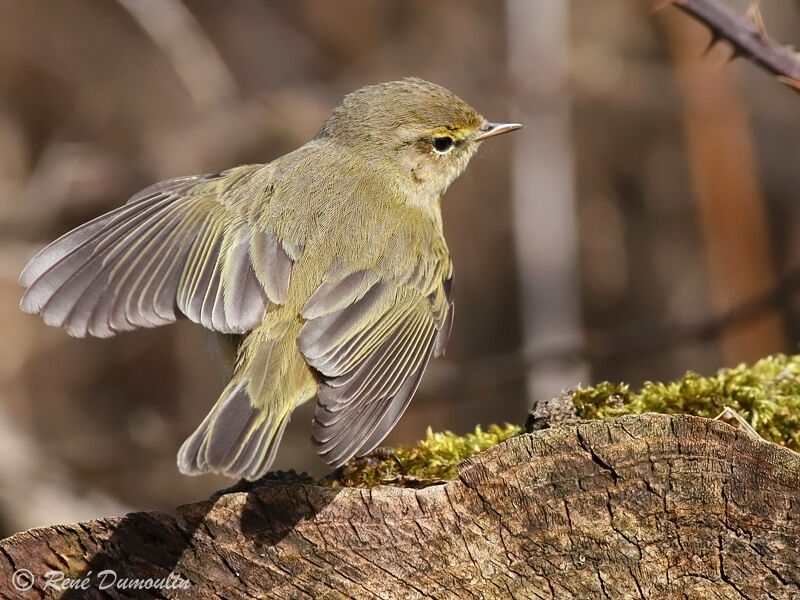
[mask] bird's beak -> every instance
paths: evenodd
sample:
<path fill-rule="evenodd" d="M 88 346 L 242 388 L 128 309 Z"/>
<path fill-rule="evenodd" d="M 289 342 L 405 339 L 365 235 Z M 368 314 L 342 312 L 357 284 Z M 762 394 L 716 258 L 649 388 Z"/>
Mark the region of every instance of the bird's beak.
<path fill-rule="evenodd" d="M 479 129 L 480 133 L 473 141 L 482 141 L 492 137 L 516 130 L 521 128 L 523 124 L 515 123 L 487 123 Z"/>

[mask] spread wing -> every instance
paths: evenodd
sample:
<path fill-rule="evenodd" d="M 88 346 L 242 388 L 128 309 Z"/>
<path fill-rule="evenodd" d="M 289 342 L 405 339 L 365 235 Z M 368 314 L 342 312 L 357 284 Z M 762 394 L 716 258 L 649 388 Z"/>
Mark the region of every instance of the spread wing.
<path fill-rule="evenodd" d="M 426 291 L 427 285 L 411 282 L 397 284 L 383 280 L 372 271 L 359 271 L 339 280 L 324 283 L 313 293 L 300 314 L 308 320 L 300 331 L 298 345 L 307 362 L 321 374 L 317 406 L 311 434 L 320 454 L 330 465 L 339 466 L 355 455 L 364 455 L 376 447 L 391 430 L 402 415 L 418 386 L 431 355 L 443 353 L 452 321 L 451 275 L 435 284 L 433 293 Z"/>
<path fill-rule="evenodd" d="M 242 333 L 260 322 L 269 303 L 283 303 L 287 294 L 293 261 L 301 251 L 299 247 L 282 243 L 274 232 L 258 227 L 247 219 L 241 205 L 225 194 L 257 173 L 258 166 L 247 166 L 217 174 L 169 180 L 143 190 L 124 205 L 85 224 L 59 238 L 33 258 L 20 276 L 20 283 L 27 288 L 20 305 L 25 312 L 42 315 L 47 324 L 66 327 L 69 335 L 107 337 L 122 331 L 174 322 L 180 313 L 210 329 L 225 333 Z"/>

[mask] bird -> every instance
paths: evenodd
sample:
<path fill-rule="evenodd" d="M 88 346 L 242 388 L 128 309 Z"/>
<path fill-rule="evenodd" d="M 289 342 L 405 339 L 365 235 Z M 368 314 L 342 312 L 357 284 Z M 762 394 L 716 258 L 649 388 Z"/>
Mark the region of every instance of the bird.
<path fill-rule="evenodd" d="M 441 197 L 485 140 L 521 128 L 519 123 L 492 123 L 448 89 L 416 77 L 366 86 L 346 95 L 307 144 L 266 164 L 247 164 L 216 173 L 172 178 L 144 189 L 124 204 L 64 234 L 32 257 L 18 279 L 25 289 L 20 305 L 23 312 L 40 315 L 47 325 L 64 327 L 69 336 L 105 338 L 132 329 L 157 327 L 185 318 L 211 331 L 230 355 L 232 376 L 212 409 L 179 449 L 177 461 L 180 472 L 190 475 L 212 472 L 253 481 L 267 474 L 294 408 L 316 400 L 310 435 L 319 457 L 334 468 L 373 451 L 394 427 L 410 403 L 431 358 L 443 355 L 454 319 L 453 266 L 443 232 Z"/>

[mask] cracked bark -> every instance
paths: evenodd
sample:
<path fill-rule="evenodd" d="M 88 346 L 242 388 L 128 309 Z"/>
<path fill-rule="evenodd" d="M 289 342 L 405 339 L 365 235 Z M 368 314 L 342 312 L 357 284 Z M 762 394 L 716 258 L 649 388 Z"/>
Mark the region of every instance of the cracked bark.
<path fill-rule="evenodd" d="M 387 487 L 369 490 L 319 487 L 297 482 L 274 482 L 246 491 L 227 491 L 208 501 L 181 507 L 175 516 L 151 512 L 31 530 L 0 541 L 0 595 L 5 598 L 58 598 L 60 593 L 43 589 L 43 573 L 57 568 L 78 579 L 111 568 L 121 577 L 158 579 L 174 572 L 192 583 L 189 589 L 149 592 L 96 588 L 67 592 L 63 598 L 329 598 L 348 598 L 685 599 L 786 599 L 800 597 L 800 454 L 751 437 L 721 422 L 685 416 L 643 415 L 564 426 L 514 438 L 462 463 L 457 480 L 419 490 Z M 23 567 L 36 576 L 35 589 L 23 594 L 11 587 L 12 572 Z"/>

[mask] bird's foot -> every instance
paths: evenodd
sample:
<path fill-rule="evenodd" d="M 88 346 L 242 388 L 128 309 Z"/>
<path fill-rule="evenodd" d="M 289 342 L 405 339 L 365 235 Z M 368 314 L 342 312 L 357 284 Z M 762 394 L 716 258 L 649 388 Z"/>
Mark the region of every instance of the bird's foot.
<path fill-rule="evenodd" d="M 406 470 L 402 462 L 393 449 L 388 447 L 378 447 L 367 453 L 357 458 L 362 459 L 377 459 L 381 461 L 389 460 L 393 460 L 396 464 L 402 476 L 406 475 Z"/>

